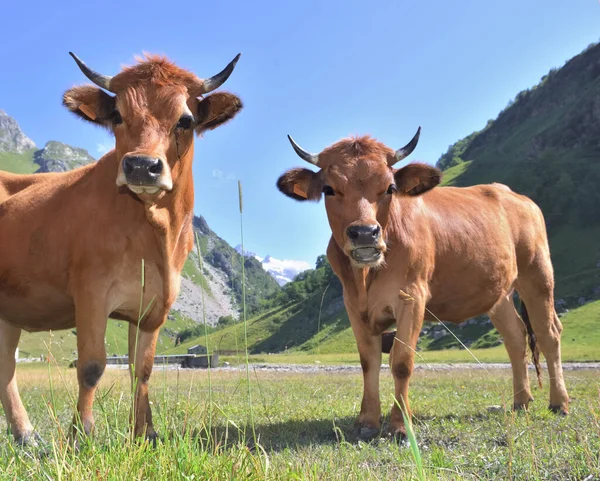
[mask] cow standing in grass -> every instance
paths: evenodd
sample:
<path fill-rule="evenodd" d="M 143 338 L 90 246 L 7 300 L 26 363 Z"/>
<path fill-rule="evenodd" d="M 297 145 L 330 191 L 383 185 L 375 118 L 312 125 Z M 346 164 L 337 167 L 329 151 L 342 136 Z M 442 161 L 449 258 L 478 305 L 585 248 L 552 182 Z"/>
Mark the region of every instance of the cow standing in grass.
<path fill-rule="evenodd" d="M 395 398 L 390 421 L 391 434 L 401 438 L 407 434 L 401 408 L 404 404 L 409 413 L 408 392 L 409 380 L 413 370 L 415 350 L 423 319 L 458 322 L 487 312 L 502 336 L 512 364 L 515 408 L 526 408 L 531 400 L 526 349 L 528 332 L 539 379 L 536 339 L 547 361 L 550 377 L 550 409 L 567 414 L 569 399 L 563 378 L 560 349 L 561 324 L 554 310 L 553 299 L 554 280 L 544 220 L 540 209 L 529 199 L 500 184 L 482 185 L 465 188 L 439 187 L 442 172 L 428 165 L 415 163 L 398 169 L 392 167 L 413 151 L 419 139 L 420 129 L 410 143 L 396 152 L 368 136 L 342 140 L 317 155 L 306 152 L 289 137 L 298 156 L 319 168 L 318 172 L 301 168 L 289 170 L 277 180 L 280 191 L 293 199 L 318 201 L 323 194 L 332 234 L 327 253 L 331 266 L 342 282 L 345 304 L 358 347 L 364 379 L 364 393 L 358 422 L 361 438 L 374 437 L 380 430 L 379 374 L 382 354 L 382 332 L 396 324 L 390 355 L 390 364 L 395 384 Z M 515 289 L 528 308 L 520 318 L 511 299 Z"/>
<path fill-rule="evenodd" d="M 240 99 L 233 94 L 221 92 L 201 97 L 223 85 L 233 70 L 239 55 L 219 74 L 209 79 L 202 79 L 161 57 L 149 56 L 111 78 L 94 72 L 72 54 L 84 74 L 101 89 L 90 85 L 74 87 L 64 94 L 63 105 L 83 119 L 106 128 L 115 134 L 116 147 L 96 163 L 65 173 L 22 175 L 0 173 L 0 397 L 11 430 L 17 442 L 26 443 L 32 439 L 33 429 L 19 395 L 16 382 L 14 353 L 22 330 L 37 331 L 77 328 L 79 398 L 75 423 L 88 435 L 93 429 L 92 405 L 95 391 L 106 365 L 105 330 L 108 316 L 129 322 L 129 360 L 135 367 L 132 377 L 137 386 L 134 405 L 135 435 L 155 439 L 148 397 L 148 383 L 152 370 L 158 333 L 179 291 L 180 273 L 193 244 L 192 222 L 194 201 L 192 170 L 194 135 L 216 128 L 234 117 L 242 107 Z M 142 293 L 142 274 L 146 280 Z"/>

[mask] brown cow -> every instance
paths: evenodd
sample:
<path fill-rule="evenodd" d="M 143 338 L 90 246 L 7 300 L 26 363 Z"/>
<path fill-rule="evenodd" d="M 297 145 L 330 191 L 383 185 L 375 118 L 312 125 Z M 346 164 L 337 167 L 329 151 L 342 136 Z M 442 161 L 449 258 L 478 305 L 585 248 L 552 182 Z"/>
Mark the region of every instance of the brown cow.
<path fill-rule="evenodd" d="M 233 118 L 242 107 L 241 100 L 233 94 L 222 92 L 202 97 L 225 82 L 233 70 L 239 55 L 218 75 L 204 80 L 160 57 L 149 56 L 111 78 L 94 72 L 72 54 L 84 74 L 102 89 L 89 85 L 73 87 L 64 94 L 64 106 L 84 119 L 114 132 L 117 146 L 96 163 L 65 173 L 16 175 L 0 172 L 0 397 L 12 432 L 18 442 L 25 443 L 32 440 L 33 429 L 17 390 L 14 354 L 22 330 L 37 331 L 77 328 L 79 398 L 75 423 L 88 435 L 93 429 L 92 405 L 95 389 L 106 365 L 105 332 L 108 316 L 129 322 L 129 360 L 135 367 L 132 379 L 137 381 L 134 435 L 156 439 L 148 398 L 148 383 L 152 369 L 158 332 L 179 292 L 180 273 L 193 244 L 192 224 L 194 201 L 192 170 L 194 135 L 213 129 Z M 147 310 L 136 333 L 140 312 Z M 141 301 L 142 275 L 146 280 Z"/>
<path fill-rule="evenodd" d="M 415 163 L 396 170 L 392 166 L 413 151 L 418 141 L 420 129 L 410 143 L 396 152 L 370 137 L 361 137 L 342 140 L 317 155 L 307 153 L 289 138 L 300 157 L 319 168 L 318 172 L 301 168 L 292 169 L 280 177 L 277 185 L 282 193 L 297 200 L 319 200 L 322 192 L 332 233 L 327 252 L 331 266 L 342 282 L 345 304 L 357 343 L 364 377 L 364 393 L 358 422 L 361 437 L 372 437 L 380 431 L 379 375 L 382 352 L 382 333 L 395 323 L 397 329 L 390 358 L 397 402 L 408 409 L 408 386 L 414 363 L 414 355 L 423 319 L 434 320 L 432 313 L 442 320 L 456 322 L 487 312 L 503 338 L 512 364 L 515 408 L 526 408 L 532 399 L 527 371 L 526 326 L 515 310 L 511 295 L 515 288 L 531 313 L 531 326 L 548 364 L 550 379 L 550 409 L 567 414 L 569 400 L 563 379 L 560 351 L 561 325 L 553 306 L 553 274 L 543 216 L 539 208 L 529 199 L 500 184 L 482 185 L 467 188 L 439 187 L 441 172 L 431 166 Z M 401 411 L 396 403 L 392 407 L 390 432 L 402 438 L 406 431 Z"/>

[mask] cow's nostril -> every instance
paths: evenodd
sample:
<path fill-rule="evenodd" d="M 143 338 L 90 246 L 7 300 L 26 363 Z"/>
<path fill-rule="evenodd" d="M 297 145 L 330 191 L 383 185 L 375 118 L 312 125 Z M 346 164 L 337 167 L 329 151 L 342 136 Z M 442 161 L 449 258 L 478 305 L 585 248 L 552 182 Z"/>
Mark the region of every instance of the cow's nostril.
<path fill-rule="evenodd" d="M 377 226 L 373 229 L 372 233 L 372 237 L 375 238 L 379 237 L 380 233 L 381 230 L 379 226 Z"/>
<path fill-rule="evenodd" d="M 359 237 L 359 233 L 357 229 L 350 227 L 347 232 L 348 236 L 351 240 L 355 240 Z"/>
<path fill-rule="evenodd" d="M 162 163 L 160 160 L 156 159 L 155 163 L 149 167 L 148 171 L 152 174 L 158 174 L 162 173 L 163 167 Z"/>
<path fill-rule="evenodd" d="M 132 173 L 134 168 L 133 166 L 130 158 L 126 157 L 123 161 L 123 170 L 126 175 L 128 175 Z"/>

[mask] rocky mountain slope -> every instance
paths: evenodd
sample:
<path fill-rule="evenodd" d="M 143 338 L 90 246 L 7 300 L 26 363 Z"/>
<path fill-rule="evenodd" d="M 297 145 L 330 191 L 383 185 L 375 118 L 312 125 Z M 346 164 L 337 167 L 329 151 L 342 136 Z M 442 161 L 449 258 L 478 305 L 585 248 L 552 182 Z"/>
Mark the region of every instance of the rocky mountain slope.
<path fill-rule="evenodd" d="M 11 152 L 21 154 L 36 148 L 35 143 L 24 134 L 15 120 L 9 116 L 4 111 L 0 109 L 0 152 Z"/>

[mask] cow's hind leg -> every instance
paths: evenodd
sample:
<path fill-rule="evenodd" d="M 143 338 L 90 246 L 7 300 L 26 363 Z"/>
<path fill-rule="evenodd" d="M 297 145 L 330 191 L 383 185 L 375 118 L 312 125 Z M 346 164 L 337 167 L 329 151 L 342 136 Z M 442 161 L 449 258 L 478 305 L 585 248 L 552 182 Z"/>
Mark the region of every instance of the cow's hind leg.
<path fill-rule="evenodd" d="M 158 437 L 153 425 L 148 393 L 148 385 L 154 362 L 154 358 L 159 329 L 149 332 L 139 331 L 134 324 L 130 324 L 129 331 L 129 354 L 130 370 L 132 385 L 132 391 L 135 390 L 133 409 L 131 414 L 133 418 L 132 422 L 134 435 L 138 437 L 144 436 L 154 443 Z"/>
<path fill-rule="evenodd" d="M 16 368 L 15 353 L 19 340 L 21 332 L 20 328 L 13 326 L 0 319 L 0 397 L 7 421 L 13 435 L 17 443 L 22 444 L 27 444 L 35 440 L 33 428 L 21 400 L 18 390 L 16 376 Z"/>
<path fill-rule="evenodd" d="M 515 308 L 511 293 L 505 297 L 501 298 L 489 313 L 490 318 L 493 324 L 502 337 L 511 362 L 513 378 L 514 401 L 512 406 L 516 409 L 526 409 L 533 398 L 531 394 L 528 373 L 527 344 L 527 335 L 524 323 L 519 316 Z"/>
<path fill-rule="evenodd" d="M 568 414 L 569 398 L 564 381 L 561 360 L 561 339 L 562 325 L 554 309 L 552 268 L 548 256 L 541 256 L 529 268 L 520 270 L 517 286 L 517 290 L 526 307 L 523 320 L 530 323 L 537 342 L 547 362 L 550 381 L 550 402 L 549 407 L 552 411 L 563 414 Z"/>

